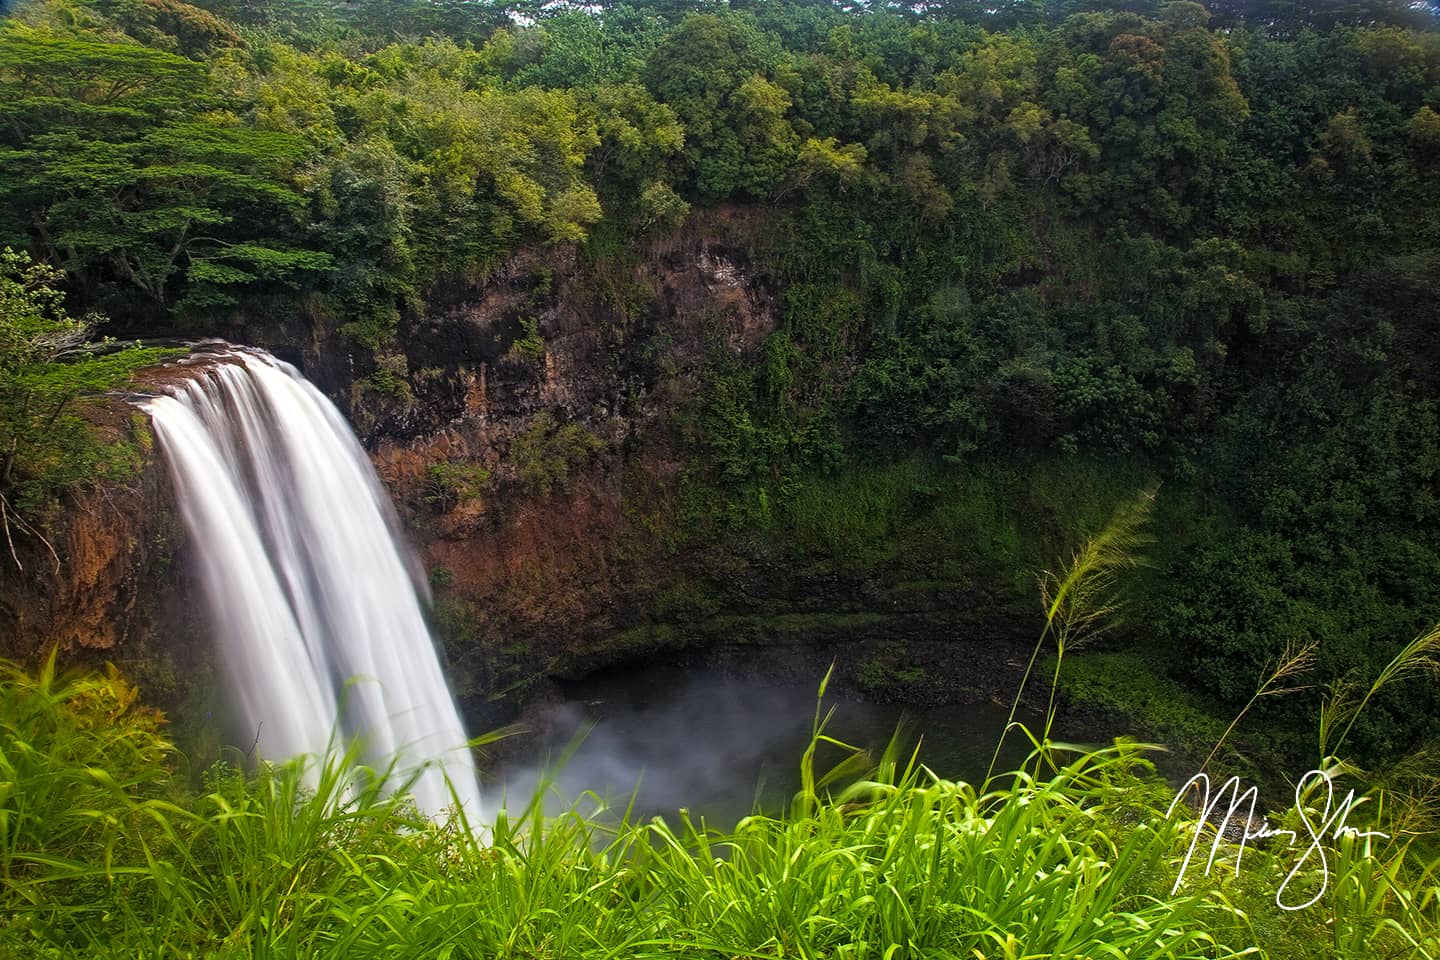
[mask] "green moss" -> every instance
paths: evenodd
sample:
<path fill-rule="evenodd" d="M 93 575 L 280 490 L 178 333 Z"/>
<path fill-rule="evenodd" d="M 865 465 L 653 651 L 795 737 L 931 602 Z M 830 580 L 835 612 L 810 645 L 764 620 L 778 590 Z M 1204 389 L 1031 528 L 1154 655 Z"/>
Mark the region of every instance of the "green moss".
<path fill-rule="evenodd" d="M 356 317 L 340 326 L 340 333 L 357 345 L 376 352 L 394 336 L 399 324 L 400 312 L 393 302 L 371 305 Z"/>
<path fill-rule="evenodd" d="M 408 362 L 403 353 L 384 353 L 375 355 L 375 369 L 367 375 L 356 380 L 352 389 L 352 402 L 358 402 L 367 392 L 407 402 L 413 398 L 408 378 Z"/>
<path fill-rule="evenodd" d="M 1143 466 L 1072 458 L 1058 458 L 1017 464 L 985 462 L 954 464 L 931 460 L 906 460 L 882 464 L 853 464 L 834 474 L 811 474 L 798 482 L 780 509 L 770 536 L 802 563 L 824 565 L 849 575 L 887 574 L 898 568 L 914 575 L 907 579 L 970 582 L 978 577 L 1007 584 L 1018 593 L 1030 594 L 1035 574 L 1103 524 L 1118 501 L 1132 494 L 1146 482 Z"/>
<path fill-rule="evenodd" d="M 683 634 L 680 628 L 670 624 L 648 623 L 617 632 L 605 638 L 602 648 L 617 653 L 647 652 L 684 646 Z"/>
<path fill-rule="evenodd" d="M 723 599 L 718 590 L 710 583 L 689 579 L 682 579 L 663 588 L 654 594 L 649 606 L 652 615 L 661 619 L 694 619 L 714 616 L 722 607 Z"/>
<path fill-rule="evenodd" d="M 681 648 L 692 645 L 712 645 L 718 643 L 767 647 L 796 643 L 811 643 L 828 638 L 846 637 L 881 627 L 891 620 L 888 614 L 865 612 L 849 613 L 791 612 L 774 614 L 733 614 L 680 623 L 645 623 L 607 636 L 601 641 L 600 648 L 609 653 L 639 653 Z"/>
<path fill-rule="evenodd" d="M 488 488 L 491 478 L 490 471 L 479 465 L 449 461 L 429 465 L 427 470 L 426 501 L 447 508 L 462 502 L 478 500 Z"/>
<path fill-rule="evenodd" d="M 542 361 L 545 353 L 546 345 L 544 340 L 539 333 L 538 320 L 532 316 L 525 316 L 520 319 L 523 336 L 516 339 L 511 346 L 511 351 L 517 356 L 527 362 L 537 364 Z"/>
<path fill-rule="evenodd" d="M 576 422 L 558 422 L 552 412 L 544 411 L 535 416 L 527 428 L 512 443 L 509 453 L 510 462 L 521 479 L 533 493 L 544 495 L 564 486 L 576 469 L 596 455 L 604 446 L 603 441 Z"/>
<path fill-rule="evenodd" d="M 436 634 L 446 651 L 455 654 L 463 653 L 472 645 L 479 628 L 479 623 L 474 610 L 470 605 L 451 597 L 441 596 L 435 599 L 432 613 Z"/>
<path fill-rule="evenodd" d="M 893 694 L 897 688 L 910 688 L 923 684 L 927 678 L 925 670 L 917 665 L 897 665 L 889 654 L 875 657 L 864 662 L 856 673 L 856 683 L 869 694 L 888 697 Z"/>

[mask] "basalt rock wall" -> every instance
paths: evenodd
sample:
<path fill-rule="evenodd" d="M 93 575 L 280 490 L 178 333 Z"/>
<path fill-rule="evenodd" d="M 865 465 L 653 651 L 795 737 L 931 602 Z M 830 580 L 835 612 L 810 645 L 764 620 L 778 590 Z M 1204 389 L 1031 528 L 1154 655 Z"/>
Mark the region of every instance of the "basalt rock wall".
<path fill-rule="evenodd" d="M 174 510 L 169 476 L 155 449 L 146 421 L 129 402 L 118 400 L 90 404 L 85 412 L 97 429 L 113 440 L 126 440 L 137 452 L 140 464 L 128 480 L 73 491 L 37 530 L 12 529 L 0 561 L 0 657 L 34 666 L 53 652 L 62 667 L 96 667 L 111 661 L 143 685 L 154 700 L 171 703 L 190 695 L 182 692 L 203 677 L 210 684 L 212 656 L 197 640 L 206 629 L 186 572 L 189 548 Z"/>
<path fill-rule="evenodd" d="M 668 657 L 712 669 L 760 670 L 785 679 L 817 679 L 833 659 L 843 680 L 862 683 L 871 695 L 926 700 L 989 698 L 1011 686 L 1017 650 L 1033 633 L 1033 621 L 981 586 L 932 584 L 922 590 L 797 567 L 774 547 L 740 537 L 721 543 L 688 538 L 673 509 L 689 463 L 683 412 L 701 386 L 704 365 L 725 354 L 750 363 L 778 322 L 779 290 L 748 251 L 763 214 L 752 208 L 708 211 L 637 256 L 591 262 L 573 248 L 524 249 L 488 276 L 438 283 L 424 308 L 406 314 L 394 338 L 374 351 L 348 340 L 333 319 L 301 314 L 214 328 L 296 363 L 348 413 L 394 499 L 434 590 L 435 626 L 456 683 L 473 715 L 544 693 L 552 680 L 638 658 Z M 113 659 L 151 677 L 156 699 L 172 705 L 210 679 L 206 625 L 185 572 L 188 545 L 174 516 L 164 466 L 144 442 L 146 464 L 127 486 L 79 493 L 51 530 L 56 557 L 36 541 L 23 547 L 24 572 L 8 564 L 0 575 L 0 642 L 6 655 L 26 658 L 55 644 L 71 659 Z M 957 656 L 955 642 L 973 641 L 975 656 Z"/>
<path fill-rule="evenodd" d="M 625 264 L 589 264 L 570 251 L 527 251 L 484 282 L 438 290 L 426 314 L 410 318 L 404 336 L 407 391 L 385 397 L 363 383 L 349 392 L 354 421 L 371 444 L 376 467 L 404 515 L 435 590 L 436 625 L 458 685 L 475 714 L 500 693 L 542 693 L 550 681 L 634 659 L 666 658 L 712 670 L 735 670 L 816 682 L 834 660 L 839 681 L 860 684 L 868 695 L 930 701 L 993 698 L 1013 688 L 1018 650 L 1035 635 L 1033 611 L 1013 609 L 1013 599 L 976 583 L 915 586 L 798 566 L 776 545 L 742 535 L 711 542 L 693 536 L 677 508 L 692 460 L 685 426 L 707 363 L 727 353 L 741 363 L 758 362 L 760 347 L 779 322 L 780 289 L 748 252 L 755 213 L 721 209 Z M 973 644 L 958 657 L 956 642 Z"/>

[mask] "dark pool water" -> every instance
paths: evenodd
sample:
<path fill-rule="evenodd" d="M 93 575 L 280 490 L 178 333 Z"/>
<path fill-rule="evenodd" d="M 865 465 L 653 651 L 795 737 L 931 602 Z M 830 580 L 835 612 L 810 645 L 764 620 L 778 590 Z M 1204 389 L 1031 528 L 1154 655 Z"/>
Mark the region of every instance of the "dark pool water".
<path fill-rule="evenodd" d="M 605 805 L 613 816 L 632 802 L 636 816 L 672 815 L 682 807 L 716 827 L 726 828 L 757 809 L 778 813 L 801 786 L 799 766 L 814 724 L 819 677 L 812 686 L 773 684 L 761 678 L 743 680 L 698 676 L 691 672 L 659 667 L 604 674 L 568 686 L 566 700 L 541 713 L 536 731 L 512 745 L 507 762 L 491 773 L 489 788 L 493 802 L 503 797 L 510 811 L 522 807 L 547 769 L 553 777 L 547 809 L 577 802 L 587 813 Z M 919 760 L 944 779 L 982 780 L 1009 712 L 1007 706 L 988 704 L 919 708 L 863 702 L 827 694 L 822 712 L 835 708 L 825 733 L 878 756 L 900 725 L 908 748 L 919 744 Z M 1022 734 L 1011 733 L 997 769 L 1010 769 L 1022 761 L 1030 746 Z M 847 753 L 828 746 L 817 754 L 817 769 L 827 769 Z"/>

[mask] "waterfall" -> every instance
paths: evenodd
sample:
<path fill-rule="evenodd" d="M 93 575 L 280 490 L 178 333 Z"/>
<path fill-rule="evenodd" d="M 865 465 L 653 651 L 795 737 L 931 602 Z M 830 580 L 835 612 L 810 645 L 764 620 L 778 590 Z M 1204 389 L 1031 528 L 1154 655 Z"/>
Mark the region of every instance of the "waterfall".
<path fill-rule="evenodd" d="M 340 412 L 293 367 L 259 351 L 232 348 L 205 362 L 193 377 L 143 403 L 165 453 L 242 722 L 264 758 L 277 760 L 306 755 L 317 758 L 356 742 L 366 762 L 405 777 L 424 766 L 410 791 L 420 809 L 433 816 L 454 805 L 451 786 L 473 823 L 482 815 L 477 782 L 464 732 L 423 617 L 416 584 L 403 558 L 391 505 L 358 441 Z"/>

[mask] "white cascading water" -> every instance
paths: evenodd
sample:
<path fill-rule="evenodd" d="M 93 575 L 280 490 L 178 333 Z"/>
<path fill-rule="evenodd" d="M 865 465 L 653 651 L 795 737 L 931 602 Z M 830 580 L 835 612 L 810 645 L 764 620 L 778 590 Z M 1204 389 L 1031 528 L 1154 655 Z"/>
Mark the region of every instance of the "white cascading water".
<path fill-rule="evenodd" d="M 420 597 L 398 546 L 392 507 L 356 437 L 339 411 L 293 367 L 259 351 L 232 349 L 206 362 L 191 379 L 144 404 L 168 460 L 183 520 L 189 532 L 241 716 L 264 758 L 275 760 L 307 755 L 316 758 L 357 741 L 366 761 L 383 770 L 393 761 L 400 776 L 424 767 L 410 790 L 419 809 L 435 817 L 459 801 L 473 824 L 482 814 L 478 785 L 464 731 L 422 615 Z"/>

